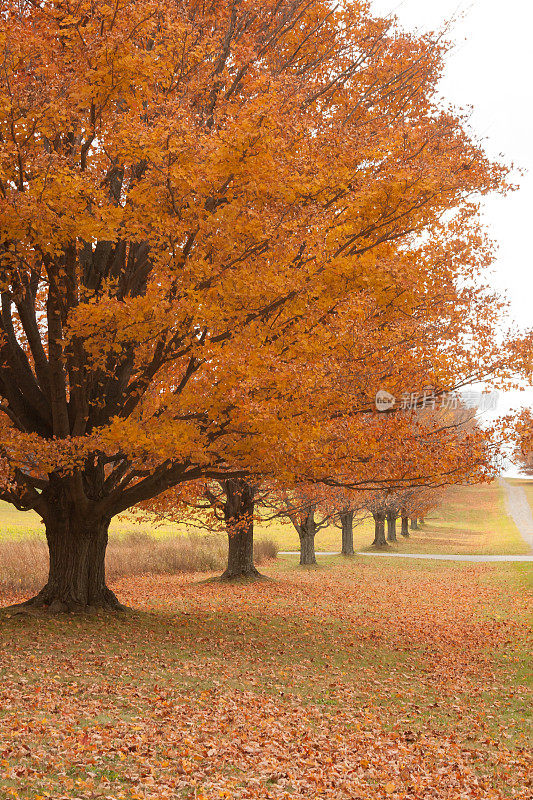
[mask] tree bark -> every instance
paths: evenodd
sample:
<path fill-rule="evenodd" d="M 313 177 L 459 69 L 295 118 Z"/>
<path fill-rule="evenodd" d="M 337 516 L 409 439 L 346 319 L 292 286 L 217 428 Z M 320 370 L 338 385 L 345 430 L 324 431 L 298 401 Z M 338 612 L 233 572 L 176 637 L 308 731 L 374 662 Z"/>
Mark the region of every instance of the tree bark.
<path fill-rule="evenodd" d="M 36 608 L 45 610 L 50 613 L 73 612 L 85 612 L 97 609 L 120 610 L 124 608 L 119 602 L 113 592 L 107 587 L 105 579 L 105 556 L 108 539 L 109 518 L 99 519 L 81 515 L 74 510 L 69 514 L 61 513 L 57 508 L 49 510 L 45 518 L 46 534 L 49 551 L 49 572 L 47 584 L 34 598 L 21 604 L 21 608 Z"/>
<path fill-rule="evenodd" d="M 312 528 L 302 527 L 302 528 L 299 534 L 300 538 L 300 565 L 306 566 L 309 565 L 316 565 L 315 540 L 315 532 Z"/>
<path fill-rule="evenodd" d="M 353 525 L 354 511 L 342 511 L 340 514 L 342 533 L 342 539 L 341 554 L 345 556 L 350 556 L 354 555 L 353 536 Z"/>
<path fill-rule="evenodd" d="M 380 547 L 387 547 L 387 542 L 385 536 L 385 514 L 381 513 L 373 513 L 373 516 L 375 524 L 375 537 L 373 542 L 373 546 Z"/>
<path fill-rule="evenodd" d="M 226 500 L 224 506 L 224 515 L 228 533 L 228 560 L 226 569 L 220 579 L 226 581 L 247 579 L 252 580 L 263 577 L 255 567 L 253 558 L 254 506 L 255 487 L 252 486 L 243 479 L 230 479 L 220 482 L 226 494 Z"/>
<path fill-rule="evenodd" d="M 407 515 L 403 514 L 402 513 L 401 520 L 401 535 L 405 537 L 409 537 L 409 519 Z"/>
<path fill-rule="evenodd" d="M 300 512 L 300 520 L 295 526 L 298 532 L 300 540 L 300 565 L 305 566 L 316 565 L 315 538 L 318 527 L 315 518 L 315 506 L 311 505 Z"/>
<path fill-rule="evenodd" d="M 397 542 L 396 529 L 396 519 L 397 517 L 395 512 L 387 512 L 387 540 L 390 542 Z"/>
<path fill-rule="evenodd" d="M 416 518 L 411 518 L 410 524 L 410 528 L 413 530 L 417 530 L 418 529 L 417 518 L 415 517 Z"/>

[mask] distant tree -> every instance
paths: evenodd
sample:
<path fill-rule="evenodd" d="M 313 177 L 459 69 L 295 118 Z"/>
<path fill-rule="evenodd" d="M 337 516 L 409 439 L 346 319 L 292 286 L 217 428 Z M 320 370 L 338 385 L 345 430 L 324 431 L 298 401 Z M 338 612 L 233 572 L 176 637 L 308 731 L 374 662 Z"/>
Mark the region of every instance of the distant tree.
<path fill-rule="evenodd" d="M 317 533 L 328 525 L 330 519 L 327 512 L 321 513 L 317 495 L 317 486 L 299 486 L 291 492 L 282 491 L 285 515 L 291 522 L 298 534 L 300 542 L 300 565 L 307 566 L 316 564 L 315 539 Z"/>

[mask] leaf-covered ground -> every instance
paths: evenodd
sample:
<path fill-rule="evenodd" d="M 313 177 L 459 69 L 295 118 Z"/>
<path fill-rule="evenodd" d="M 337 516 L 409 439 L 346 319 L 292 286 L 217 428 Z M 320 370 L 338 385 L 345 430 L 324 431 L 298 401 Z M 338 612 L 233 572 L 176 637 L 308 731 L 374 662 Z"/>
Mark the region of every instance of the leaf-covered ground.
<path fill-rule="evenodd" d="M 480 564 L 458 566 L 450 563 L 378 564 L 362 558 L 345 563 L 332 559 L 319 570 L 302 571 L 287 559 L 267 569 L 274 581 L 235 587 L 183 577 L 128 579 L 115 587 L 121 599 L 139 611 L 114 617 L 38 619 L 1 618 L 0 695 L 0 796 L 52 800 L 202 798 L 290 798 L 443 799 L 533 797 L 532 764 L 527 715 L 531 694 L 527 686 L 531 600 L 527 587 L 527 566 Z"/>

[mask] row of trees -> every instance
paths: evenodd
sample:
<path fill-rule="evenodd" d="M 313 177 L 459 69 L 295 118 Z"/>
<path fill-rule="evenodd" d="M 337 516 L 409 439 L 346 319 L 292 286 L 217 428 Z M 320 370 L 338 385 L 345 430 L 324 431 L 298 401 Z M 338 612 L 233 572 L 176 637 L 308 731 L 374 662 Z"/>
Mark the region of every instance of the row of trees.
<path fill-rule="evenodd" d="M 282 483 L 275 472 L 270 475 L 258 472 L 264 463 L 245 475 L 216 481 L 195 481 L 167 492 L 141 505 L 142 509 L 162 519 L 192 524 L 205 530 L 226 531 L 228 536 L 228 562 L 223 579 L 238 579 L 259 577 L 253 562 L 254 523 L 281 519 L 289 522 L 298 534 L 300 545 L 300 565 L 316 564 L 315 537 L 319 531 L 331 525 L 337 525 L 341 531 L 341 554 L 354 555 L 353 525 L 369 517 L 373 518 L 375 531 L 373 546 L 382 547 L 397 540 L 396 522 L 401 519 L 401 535 L 409 537 L 409 525 L 414 530 L 428 512 L 441 502 L 444 487 L 457 483 L 488 481 L 496 475 L 499 451 L 492 430 L 478 427 L 474 410 L 468 410 L 459 403 L 457 408 L 445 411 L 421 410 L 410 417 L 411 437 L 395 443 L 394 452 L 386 450 L 379 461 L 374 453 L 367 476 L 364 464 L 358 477 L 348 472 L 346 459 L 342 461 L 343 473 L 318 474 L 304 482 L 297 474 L 290 483 Z M 388 429 L 391 436 L 396 429 L 399 421 L 392 415 L 385 419 L 372 420 L 374 425 L 379 422 L 382 442 Z M 438 472 L 444 462 L 451 466 L 449 473 Z M 289 451 L 285 456 L 286 464 L 296 463 Z M 412 470 L 415 463 L 419 473 L 413 483 Z M 329 466 L 339 469 L 338 461 L 332 459 Z M 428 460 L 428 450 L 439 462 Z M 379 481 L 373 473 L 379 465 Z M 414 443 L 418 445 L 419 451 L 413 455 Z"/>
<path fill-rule="evenodd" d="M 34 509 L 44 521 L 50 554 L 49 582 L 30 604 L 53 611 L 120 607 L 105 581 L 104 559 L 110 520 L 128 508 L 178 503 L 216 481 L 225 493 L 221 511 L 236 536 L 253 516 L 254 486 L 265 481 L 287 496 L 305 486 L 396 492 L 488 477 L 493 469 L 495 443 L 486 429 L 400 406 L 400 399 L 420 394 L 431 409 L 462 384 L 515 369 L 521 350 L 496 336 L 503 307 L 484 284 L 483 273 L 493 254 L 478 222 L 478 197 L 507 189 L 505 166 L 490 161 L 468 132 L 465 116 L 443 104 L 436 90 L 448 44 L 439 36 L 406 34 L 390 19 L 374 18 L 363 0 L 331 4 L 325 0 L 186 0 L 178 4 L 160 0 L 6 0 L 0 20 L 0 295 L 0 497 L 23 510 Z M 377 414 L 373 400 L 380 389 L 399 399 L 391 413 Z M 229 575 L 248 547 L 231 537 Z"/>

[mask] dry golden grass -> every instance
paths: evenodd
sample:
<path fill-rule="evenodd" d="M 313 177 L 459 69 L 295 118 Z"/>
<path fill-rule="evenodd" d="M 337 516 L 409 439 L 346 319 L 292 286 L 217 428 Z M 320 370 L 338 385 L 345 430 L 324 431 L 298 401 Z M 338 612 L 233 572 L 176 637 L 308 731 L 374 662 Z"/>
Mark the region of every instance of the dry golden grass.
<path fill-rule="evenodd" d="M 110 540 L 106 556 L 106 570 L 109 581 L 115 581 L 128 576 L 155 575 L 166 575 L 180 573 L 219 571 L 225 567 L 227 554 L 226 537 L 212 534 L 201 534 L 157 538 L 137 532 L 123 537 L 115 537 Z M 42 537 L 28 536 L 21 539 L 0 541 L 0 591 L 35 591 L 42 587 L 46 581 L 48 566 L 48 553 L 46 543 Z M 255 561 L 258 565 L 270 558 L 276 558 L 278 547 L 272 540 L 264 539 L 256 542 L 254 548 Z"/>

